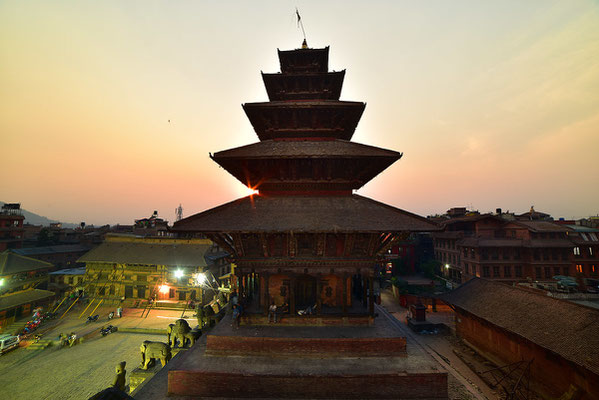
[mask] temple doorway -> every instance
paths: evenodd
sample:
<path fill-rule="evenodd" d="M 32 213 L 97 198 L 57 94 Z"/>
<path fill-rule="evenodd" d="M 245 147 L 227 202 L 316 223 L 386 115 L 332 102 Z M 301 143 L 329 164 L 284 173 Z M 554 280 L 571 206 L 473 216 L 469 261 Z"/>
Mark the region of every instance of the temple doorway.
<path fill-rule="evenodd" d="M 295 292 L 296 309 L 304 309 L 310 306 L 314 306 L 317 300 L 316 289 L 316 278 L 306 275 L 297 278 Z"/>

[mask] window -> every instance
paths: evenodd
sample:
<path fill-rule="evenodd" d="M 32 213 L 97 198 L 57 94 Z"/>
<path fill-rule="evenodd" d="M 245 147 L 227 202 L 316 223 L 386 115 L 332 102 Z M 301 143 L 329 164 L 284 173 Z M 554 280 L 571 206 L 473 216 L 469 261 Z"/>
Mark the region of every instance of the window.
<path fill-rule="evenodd" d="M 522 267 L 520 266 L 515 266 L 515 276 L 518 277 L 522 277 Z"/>
<path fill-rule="evenodd" d="M 540 260 L 540 255 L 539 250 L 534 250 L 533 252 L 533 256 L 534 260 Z"/>
<path fill-rule="evenodd" d="M 483 266 L 483 277 L 490 277 L 490 270 L 488 266 Z"/>
<path fill-rule="evenodd" d="M 577 274 L 578 273 L 583 273 L 583 268 L 581 264 L 577 264 L 576 267 Z"/>
<path fill-rule="evenodd" d="M 469 268 L 468 263 L 465 263 L 464 265 L 465 273 L 468 274 L 469 274 Z"/>
<path fill-rule="evenodd" d="M 579 256 L 580 254 L 580 249 L 577 245 L 577 247 L 574 247 L 573 250 L 574 255 L 575 255 Z"/>
<path fill-rule="evenodd" d="M 551 276 L 551 268 L 549 267 L 544 267 L 545 278 L 550 278 Z"/>
<path fill-rule="evenodd" d="M 541 268 L 539 267 L 535 267 L 535 275 L 537 279 L 538 279 L 542 278 L 541 273 Z"/>
<path fill-rule="evenodd" d="M 593 256 L 593 251 L 592 247 L 590 247 L 588 248 L 589 252 L 589 255 L 592 256 Z"/>
<path fill-rule="evenodd" d="M 506 248 L 504 248 L 502 252 L 502 257 L 504 260 L 508 260 L 509 258 L 509 250 Z"/>
<path fill-rule="evenodd" d="M 508 278 L 511 277 L 511 266 L 504 266 L 504 277 Z"/>
<path fill-rule="evenodd" d="M 493 277 L 495 278 L 499 278 L 500 276 L 500 267 L 498 266 L 493 266 Z"/>
<path fill-rule="evenodd" d="M 554 275 L 560 275 L 560 267 L 554 267 Z"/>
<path fill-rule="evenodd" d="M 492 249 L 491 254 L 491 256 L 493 260 L 497 260 L 499 259 L 498 250 L 499 249 Z"/>
<path fill-rule="evenodd" d="M 484 260 L 488 260 L 489 258 L 488 252 L 486 248 L 484 249 L 482 249 L 482 259 Z"/>
<path fill-rule="evenodd" d="M 596 273 L 597 272 L 596 270 L 596 266 L 593 264 L 591 267 L 591 271 L 592 273 Z"/>
<path fill-rule="evenodd" d="M 68 283 L 71 285 L 75 284 L 74 283 L 74 277 L 69 277 L 68 279 Z"/>

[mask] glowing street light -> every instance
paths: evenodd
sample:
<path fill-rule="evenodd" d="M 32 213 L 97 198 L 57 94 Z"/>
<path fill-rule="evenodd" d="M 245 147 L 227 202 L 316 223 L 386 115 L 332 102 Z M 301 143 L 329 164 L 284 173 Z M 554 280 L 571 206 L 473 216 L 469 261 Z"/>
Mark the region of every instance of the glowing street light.
<path fill-rule="evenodd" d="M 445 268 L 448 269 L 450 268 L 449 264 L 445 264 Z"/>
<path fill-rule="evenodd" d="M 169 286 L 167 285 L 161 285 L 159 288 L 159 292 L 165 294 L 169 292 Z"/>
<path fill-rule="evenodd" d="M 177 269 L 174 273 L 175 278 L 182 278 L 184 274 L 183 270 L 179 269 Z"/>
<path fill-rule="evenodd" d="M 0 285 L 1 287 L 4 283 L 4 278 L 1 278 L 0 281 Z"/>
<path fill-rule="evenodd" d="M 201 285 L 207 283 L 207 278 L 205 274 L 203 273 L 197 273 L 195 276 L 195 280 L 197 285 Z"/>

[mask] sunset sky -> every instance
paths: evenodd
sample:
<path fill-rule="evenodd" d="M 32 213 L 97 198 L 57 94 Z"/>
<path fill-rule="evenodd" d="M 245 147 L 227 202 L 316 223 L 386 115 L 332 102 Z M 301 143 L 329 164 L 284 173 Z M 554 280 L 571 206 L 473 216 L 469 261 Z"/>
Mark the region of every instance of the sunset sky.
<path fill-rule="evenodd" d="M 119 1 L 0 1 L 0 201 L 22 203 L 22 208 L 65 222 L 128 224 L 157 210 L 163 218 L 174 221 L 174 210 L 181 202 L 185 217 L 247 194 L 245 187 L 208 158 L 210 153 L 259 141 L 242 109 L 241 103 L 268 100 L 259 71 L 278 72 L 277 49 L 297 49 L 303 40 L 294 18 L 295 6 L 299 7 L 310 47 L 330 46 L 330 70 L 347 70 L 341 99 L 367 102 L 367 107 L 352 140 L 404 152 L 404 157 L 357 193 L 423 215 L 442 213 L 453 206 L 467 206 L 485 212 L 501 208 L 522 213 L 532 206 L 555 217 L 576 218 L 599 214 L 599 2 L 595 0 L 409 1 Z"/>

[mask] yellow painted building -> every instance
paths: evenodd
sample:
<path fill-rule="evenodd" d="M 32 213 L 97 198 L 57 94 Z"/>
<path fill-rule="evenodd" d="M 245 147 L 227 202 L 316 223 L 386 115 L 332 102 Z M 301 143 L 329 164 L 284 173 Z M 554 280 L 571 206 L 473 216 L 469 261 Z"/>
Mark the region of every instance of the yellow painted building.
<path fill-rule="evenodd" d="M 127 299 L 179 301 L 202 299 L 202 288 L 198 282 L 198 273 L 203 273 L 207 266 L 205 255 L 213 250 L 215 245 L 207 239 L 146 238 L 124 235 L 109 235 L 103 243 L 77 260 L 86 264 L 85 285 L 88 296 L 114 300 Z"/>

